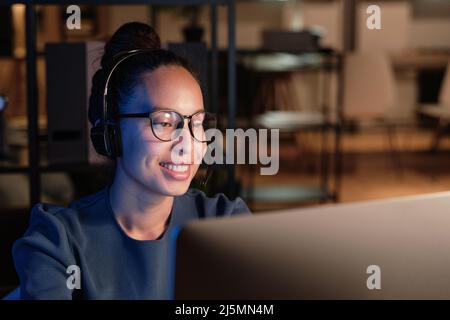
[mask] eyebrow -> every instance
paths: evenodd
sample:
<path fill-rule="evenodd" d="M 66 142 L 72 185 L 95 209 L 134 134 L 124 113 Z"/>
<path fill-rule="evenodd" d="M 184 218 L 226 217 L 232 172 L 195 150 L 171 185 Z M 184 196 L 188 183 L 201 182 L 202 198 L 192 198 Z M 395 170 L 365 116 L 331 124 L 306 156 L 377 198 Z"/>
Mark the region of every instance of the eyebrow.
<path fill-rule="evenodd" d="M 148 112 L 151 113 L 157 111 L 174 111 L 179 113 L 179 112 L 173 109 L 168 107 L 154 106 L 153 106 L 151 111 Z M 194 114 L 201 111 L 205 111 L 205 109 L 204 108 L 200 108 L 196 110 L 191 114 Z"/>
<path fill-rule="evenodd" d="M 172 109 L 159 106 L 151 106 L 151 110 L 148 112 L 159 111 L 168 110 L 172 110 Z"/>

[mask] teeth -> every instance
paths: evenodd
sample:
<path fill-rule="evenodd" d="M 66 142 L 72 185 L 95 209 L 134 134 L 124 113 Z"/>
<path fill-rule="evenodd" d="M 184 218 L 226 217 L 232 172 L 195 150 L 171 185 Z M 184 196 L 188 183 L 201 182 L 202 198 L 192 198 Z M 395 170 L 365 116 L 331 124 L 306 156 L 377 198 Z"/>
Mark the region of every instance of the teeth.
<path fill-rule="evenodd" d="M 176 165 L 165 163 L 160 163 L 160 165 L 170 170 L 177 172 L 184 172 L 188 170 L 188 165 Z"/>

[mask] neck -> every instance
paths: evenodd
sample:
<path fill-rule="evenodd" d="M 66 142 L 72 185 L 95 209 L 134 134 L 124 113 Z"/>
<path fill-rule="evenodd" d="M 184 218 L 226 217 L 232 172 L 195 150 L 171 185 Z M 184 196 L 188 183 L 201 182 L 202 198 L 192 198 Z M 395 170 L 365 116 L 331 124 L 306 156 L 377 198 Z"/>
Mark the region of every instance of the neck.
<path fill-rule="evenodd" d="M 155 193 L 126 175 L 120 168 L 117 168 L 114 180 L 110 188 L 110 196 L 109 200 L 115 216 L 119 224 L 122 228 L 129 236 L 138 240 L 154 240 L 159 238 L 165 231 L 173 203 L 173 197 Z"/>

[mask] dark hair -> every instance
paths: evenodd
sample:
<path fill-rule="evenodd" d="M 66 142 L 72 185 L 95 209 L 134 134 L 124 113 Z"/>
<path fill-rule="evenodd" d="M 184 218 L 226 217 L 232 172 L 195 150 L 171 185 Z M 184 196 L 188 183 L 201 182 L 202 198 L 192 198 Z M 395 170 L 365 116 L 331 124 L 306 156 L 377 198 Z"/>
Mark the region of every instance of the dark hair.
<path fill-rule="evenodd" d="M 153 49 L 150 53 L 140 54 L 130 57 L 123 61 L 114 71 L 108 85 L 108 96 L 114 101 L 113 108 L 109 109 L 109 117 L 118 111 L 117 109 L 133 91 L 135 87 L 140 81 L 141 75 L 145 72 L 154 70 L 159 67 L 165 65 L 174 65 L 183 67 L 190 72 L 197 81 L 199 81 L 197 76 L 190 65 L 185 59 L 170 51 L 161 49 L 161 42 L 159 36 L 152 27 L 144 23 L 136 22 L 131 22 L 123 25 L 115 32 L 109 41 L 105 44 L 104 51 L 101 61 L 101 68 L 93 75 L 91 93 L 89 101 L 89 110 L 88 115 L 90 123 L 94 125 L 96 121 L 102 117 L 103 105 L 103 95 L 106 78 L 112 68 L 121 56 L 123 52 L 136 49 Z"/>

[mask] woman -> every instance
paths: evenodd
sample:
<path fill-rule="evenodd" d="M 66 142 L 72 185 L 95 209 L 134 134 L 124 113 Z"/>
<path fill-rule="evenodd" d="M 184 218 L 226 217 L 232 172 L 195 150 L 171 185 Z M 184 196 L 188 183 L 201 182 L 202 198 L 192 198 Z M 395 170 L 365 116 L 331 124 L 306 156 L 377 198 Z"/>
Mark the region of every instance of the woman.
<path fill-rule="evenodd" d="M 168 289 L 168 234 L 173 227 L 192 219 L 250 213 L 241 198 L 231 201 L 221 194 L 209 199 L 202 191 L 188 188 L 199 167 L 197 159 L 205 155 L 206 145 L 205 129 L 213 127 L 214 118 L 204 111 L 201 91 L 197 78 L 183 58 L 160 48 L 160 38 L 149 25 L 133 22 L 119 28 L 106 45 L 101 63 L 102 67 L 94 76 L 89 108 L 89 119 L 93 127 L 91 135 L 96 150 L 101 154 L 107 155 L 115 161 L 115 173 L 113 182 L 101 191 L 71 203 L 67 208 L 41 203 L 33 207 L 29 228 L 24 236 L 15 243 L 13 249 L 14 262 L 20 278 L 21 299 L 170 299 Z M 104 123 L 109 125 L 106 134 Z M 103 98 L 106 86 L 107 96 Z"/>

